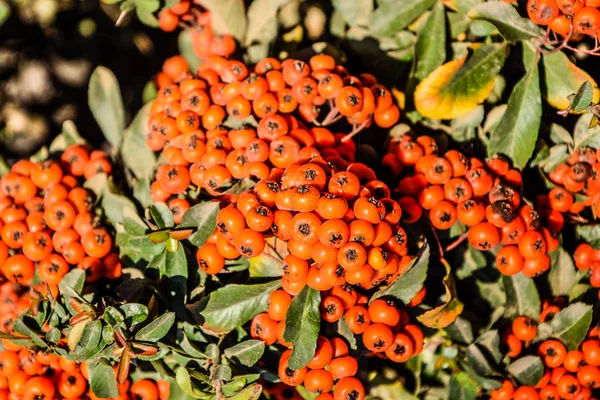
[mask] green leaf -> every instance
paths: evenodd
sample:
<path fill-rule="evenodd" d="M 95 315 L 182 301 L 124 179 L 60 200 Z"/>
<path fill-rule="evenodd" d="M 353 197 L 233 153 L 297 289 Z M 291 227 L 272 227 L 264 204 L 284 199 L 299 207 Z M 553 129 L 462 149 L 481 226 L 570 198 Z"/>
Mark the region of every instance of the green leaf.
<path fill-rule="evenodd" d="M 242 325 L 267 309 L 269 294 L 280 287 L 280 280 L 276 280 L 268 283 L 251 285 L 246 285 L 230 284 L 211 293 L 205 307 L 199 314 L 204 320 L 203 328 L 218 333 L 226 333 Z M 192 312 L 196 311 L 192 308 Z"/>
<path fill-rule="evenodd" d="M 539 294 L 534 282 L 531 278 L 527 277 L 521 273 L 511 276 L 503 276 L 503 281 L 506 294 L 506 306 L 505 315 L 509 318 L 513 318 L 521 315 L 525 315 L 537 320 L 539 320 L 541 306 Z"/>
<path fill-rule="evenodd" d="M 248 22 L 244 40 L 245 47 L 258 43 L 271 42 L 277 36 L 278 28 L 277 15 L 279 8 L 285 4 L 288 0 L 255 0 L 249 4 L 247 15 Z"/>
<path fill-rule="evenodd" d="M 351 349 L 357 349 L 357 342 L 356 338 L 354 334 L 351 330 L 345 318 L 340 318 L 337 322 L 337 333 L 341 336 L 346 339 Z"/>
<path fill-rule="evenodd" d="M 142 92 L 142 101 L 144 104 L 148 103 L 152 101 L 157 97 L 158 93 L 157 85 L 153 79 L 152 79 L 146 83 Z"/>
<path fill-rule="evenodd" d="M 168 206 L 164 203 L 155 203 L 150 207 L 149 211 L 152 218 L 157 226 L 161 229 L 174 227 L 174 217 L 172 212 Z"/>
<path fill-rule="evenodd" d="M 479 105 L 472 111 L 451 121 L 451 135 L 453 139 L 459 142 L 464 142 L 472 140 L 477 137 L 477 130 L 484 118 L 485 112 L 483 105 Z"/>
<path fill-rule="evenodd" d="M 152 28 L 158 28 L 159 26 L 159 22 L 155 15 L 151 12 L 144 11 L 138 8 L 136 8 L 136 14 L 139 20 L 145 25 Z"/>
<path fill-rule="evenodd" d="M 371 15 L 373 11 L 373 0 L 332 0 L 333 7 L 345 21 L 348 25 L 353 26 L 357 25 L 362 26 L 367 26 L 369 23 Z"/>
<path fill-rule="evenodd" d="M 10 168 L 6 162 L 6 161 L 2 155 L 0 155 L 0 177 L 1 177 L 10 172 Z"/>
<path fill-rule="evenodd" d="M 395 280 L 391 285 L 377 292 L 372 296 L 371 301 L 384 296 L 391 296 L 396 298 L 407 304 L 422 288 L 427 275 L 430 253 L 429 245 L 426 243 L 422 248 L 410 267 L 408 267 L 406 272 Z"/>
<path fill-rule="evenodd" d="M 69 287 L 77 293 L 81 293 L 83 289 L 85 282 L 85 271 L 78 269 L 73 269 L 64 276 L 59 284 L 59 292 L 64 296 L 67 290 L 66 288 Z"/>
<path fill-rule="evenodd" d="M 475 6 L 468 14 L 468 18 L 488 21 L 494 25 L 505 39 L 512 43 L 535 38 L 540 36 L 540 28 L 529 19 L 521 17 L 515 7 L 508 3 L 502 2 L 485 2 Z"/>
<path fill-rule="evenodd" d="M 115 76 L 110 70 L 102 66 L 98 66 L 94 71 L 91 76 L 88 88 L 88 105 L 96 121 L 102 130 L 107 141 L 117 150 L 120 146 L 124 131 L 124 109 L 119 84 Z"/>
<path fill-rule="evenodd" d="M 448 400 L 475 400 L 479 392 L 479 389 L 475 381 L 471 378 L 464 372 L 460 372 L 451 376 L 448 391 Z"/>
<path fill-rule="evenodd" d="M 592 104 L 593 96 L 593 87 L 589 81 L 585 81 L 581 86 L 575 95 L 570 96 L 570 109 L 575 112 L 580 112 L 584 111 Z"/>
<path fill-rule="evenodd" d="M 145 305 L 137 303 L 125 303 L 118 307 L 124 314 L 128 325 L 134 326 L 146 320 L 148 316 L 148 309 Z"/>
<path fill-rule="evenodd" d="M 305 286 L 302 290 L 292 301 L 286 314 L 284 336 L 285 341 L 293 343 L 292 355 L 289 360 L 289 369 L 296 370 L 303 368 L 314 357 L 320 328 L 320 313 L 319 308 L 321 299 L 320 292 L 312 288 Z"/>
<path fill-rule="evenodd" d="M 227 398 L 227 400 L 256 400 L 260 398 L 262 391 L 262 385 L 258 384 L 252 384 L 236 394 L 232 396 Z"/>
<path fill-rule="evenodd" d="M 188 63 L 190 69 L 193 71 L 197 70 L 198 67 L 202 61 L 194 52 L 194 47 L 192 39 L 192 29 L 183 29 L 179 34 L 177 43 L 179 51 Z"/>
<path fill-rule="evenodd" d="M 133 173 L 137 179 L 152 178 L 156 162 L 156 158 L 153 151 L 146 145 L 145 139 L 147 132 L 147 122 L 149 118 L 149 113 L 151 104 L 149 102 L 139 110 L 130 126 L 125 130 L 122 147 L 120 149 L 120 153 L 124 163 Z"/>
<path fill-rule="evenodd" d="M 540 358 L 536 356 L 526 356 L 520 358 L 512 363 L 507 367 L 507 371 L 519 382 L 524 385 L 535 386 L 543 376 L 544 370 L 543 364 Z"/>
<path fill-rule="evenodd" d="M 473 329 L 471 323 L 468 319 L 459 316 L 454 323 L 445 328 L 446 333 L 455 341 L 465 344 L 470 344 L 474 341 L 473 333 Z"/>
<path fill-rule="evenodd" d="M 557 313 L 549 323 L 544 323 L 540 324 L 539 329 L 540 334 L 544 332 L 543 336 L 537 338 L 543 340 L 550 337 L 560 340 L 570 350 L 576 350 L 585 337 L 592 321 L 592 306 L 582 303 L 574 303 Z"/>
<path fill-rule="evenodd" d="M 517 168 L 522 169 L 527 163 L 534 151 L 542 115 L 541 95 L 540 90 L 538 69 L 537 65 L 538 61 L 537 55 L 532 56 L 528 55 L 532 50 L 528 45 L 524 45 L 524 57 L 528 71 L 524 77 L 516 84 L 508 101 L 508 106 L 503 118 L 491 136 L 488 146 L 489 155 L 503 154 L 509 157 Z"/>
<path fill-rule="evenodd" d="M 118 223 L 123 223 L 123 217 L 126 209 L 129 209 L 135 213 L 137 213 L 135 204 L 129 199 L 114 192 L 112 187 L 112 183 L 109 179 L 109 183 L 105 186 L 102 197 L 102 207 L 107 217 L 114 226 Z"/>
<path fill-rule="evenodd" d="M 197 0 L 196 3 L 211 12 L 211 19 L 212 27 L 216 34 L 230 34 L 238 41 L 242 42 L 246 31 L 247 22 L 246 17 L 246 12 L 243 0 Z"/>
<path fill-rule="evenodd" d="M 419 32 L 415 46 L 415 58 L 414 77 L 419 81 L 425 79 L 433 70 L 442 65 L 446 58 L 446 19 L 444 7 L 441 2 L 437 2 L 433 7 L 431 13 L 426 22 Z"/>
<path fill-rule="evenodd" d="M 575 126 L 573 136 L 574 134 L 574 145 L 575 149 L 587 146 L 595 148 L 600 148 L 600 126 L 597 126 L 590 128 L 590 122 L 594 116 L 590 113 L 584 113 L 578 120 Z"/>
<path fill-rule="evenodd" d="M 10 17 L 11 13 L 11 8 L 9 4 L 8 5 L 6 1 L 2 0 L 1 2 L 0 0 L 0 26 L 2 26 L 6 20 Z"/>
<path fill-rule="evenodd" d="M 102 322 L 96 319 L 86 324 L 81 335 L 74 353 L 76 355 L 81 359 L 88 359 L 97 354 L 102 349 L 98 348 L 101 341 L 102 335 Z"/>
<path fill-rule="evenodd" d="M 264 277 L 281 277 L 283 274 L 283 262 L 272 257 L 268 256 L 264 252 L 262 254 L 256 257 L 250 259 L 242 258 L 242 260 L 247 260 L 249 273 L 251 278 Z"/>
<path fill-rule="evenodd" d="M 71 145 L 76 144 L 82 144 L 86 142 L 80 135 L 74 122 L 70 120 L 68 120 L 63 123 L 62 127 L 62 131 L 52 142 L 49 147 L 49 150 L 51 153 L 56 152 L 63 151 Z"/>
<path fill-rule="evenodd" d="M 589 243 L 595 251 L 600 249 L 600 224 L 589 224 L 587 225 L 576 225 L 576 232 L 582 240 Z"/>
<path fill-rule="evenodd" d="M 157 11 L 160 7 L 160 2 L 157 0 L 134 0 L 135 6 L 136 4 L 136 9 L 138 9 L 142 11 L 151 13 Z"/>
<path fill-rule="evenodd" d="M 42 348 L 47 348 L 46 343 L 40 338 L 40 334 L 34 331 L 24 323 L 22 318 L 15 320 L 13 325 L 14 331 L 22 335 L 27 336 L 32 339 L 33 342 L 38 346 Z"/>
<path fill-rule="evenodd" d="M 164 270 L 161 269 L 161 274 L 168 277 L 172 278 L 177 276 L 188 278 L 188 271 L 187 260 L 185 255 L 185 251 L 183 246 L 179 246 L 176 251 L 172 252 L 168 251 L 165 251 L 165 259 Z"/>
<path fill-rule="evenodd" d="M 420 16 L 426 11 L 431 8 L 436 0 L 413 0 L 405 2 L 387 2 L 381 5 L 372 13 L 369 24 L 369 28 L 371 32 L 378 36 L 390 36 L 406 28 L 409 24 Z"/>
<path fill-rule="evenodd" d="M 563 144 L 574 145 L 574 139 L 570 132 L 559 124 L 552 123 L 550 127 L 550 138 L 554 144 Z"/>
<path fill-rule="evenodd" d="M 197 230 L 187 239 L 193 244 L 197 246 L 202 246 L 214 231 L 216 227 L 216 218 L 219 211 L 219 202 L 211 201 L 198 204 L 192 207 L 183 215 L 181 224 L 178 227 L 185 228 L 193 228 Z"/>
<path fill-rule="evenodd" d="M 590 83 L 593 89 L 593 94 L 592 98 L 594 102 L 599 102 L 600 94 L 596 83 L 590 75 L 572 63 L 564 52 L 559 51 L 551 54 L 543 55 L 542 70 L 542 76 L 544 80 L 543 94 L 550 105 L 560 110 L 566 109 L 570 106 L 569 96 L 578 91 L 582 84 L 587 81 Z"/>
<path fill-rule="evenodd" d="M 560 248 L 550 254 L 552 262 L 550 270 L 547 275 L 550 289 L 553 296 L 568 296 L 570 293 L 572 288 L 578 281 L 577 271 L 572 258 L 561 246 Z"/>
<path fill-rule="evenodd" d="M 173 325 L 175 321 L 175 312 L 168 312 L 160 316 L 147 325 L 140 329 L 135 335 L 135 340 L 149 342 L 156 342 L 163 338 L 168 332 Z"/>
<path fill-rule="evenodd" d="M 99 363 L 89 367 L 89 376 L 90 388 L 95 395 L 100 398 L 116 398 L 119 393 L 113 368 L 106 359 L 101 359 Z"/>
<path fill-rule="evenodd" d="M 264 352 L 265 346 L 264 342 L 260 340 L 247 340 L 225 350 L 224 355 L 228 358 L 233 359 L 245 366 L 250 367 L 254 365 L 262 356 Z"/>

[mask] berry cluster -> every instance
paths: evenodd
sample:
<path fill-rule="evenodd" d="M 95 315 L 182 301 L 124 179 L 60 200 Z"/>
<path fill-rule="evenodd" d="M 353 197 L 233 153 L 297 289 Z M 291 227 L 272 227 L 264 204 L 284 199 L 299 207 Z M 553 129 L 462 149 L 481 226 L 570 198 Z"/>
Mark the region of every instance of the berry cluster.
<path fill-rule="evenodd" d="M 338 164 L 354 161 L 355 144 L 348 138 L 375 121 L 378 126 L 387 127 L 396 122 L 399 116 L 398 108 L 393 103 L 391 93 L 369 75 L 351 76 L 329 56 L 321 54 L 311 58 L 310 63 L 291 59 L 280 62 L 271 58 L 262 60 L 250 71 L 243 63 L 214 56 L 202 63 L 196 75 L 186 71 L 188 67 L 182 59 L 168 59 L 163 69 L 176 83 L 162 86 L 157 99 L 153 102 L 148 127 L 147 143 L 150 148 L 161 153 L 167 163 L 159 167 L 151 192 L 155 201 L 166 201 L 172 196 L 185 192 L 190 184 L 215 196 L 242 178 L 267 179 L 282 173 L 283 169 L 295 163 L 304 163 L 315 157 L 323 157 L 326 161 Z M 345 117 L 355 128 L 350 134 L 333 133 L 325 126 Z M 243 120 L 252 116 L 257 120 L 256 127 L 250 125 L 228 130 L 224 125 L 227 115 L 234 120 Z M 320 106 L 326 103 L 330 105 L 329 114 L 319 123 Z"/>
<path fill-rule="evenodd" d="M 546 370 L 539 382 L 534 386 L 528 386 L 524 385 L 515 387 L 511 381 L 506 380 L 500 389 L 491 391 L 491 400 L 523 400 L 527 399 L 552 400 L 564 399 L 585 400 L 592 398 L 592 390 L 600 388 L 600 342 L 598 338 L 598 330 L 593 328 L 588 332 L 587 337 L 576 350 L 568 351 L 567 347 L 558 339 L 548 339 L 531 346 L 532 341 L 536 338 L 538 329 L 537 322 L 526 316 L 519 316 L 513 321 L 511 329 L 504 339 L 509 348 L 509 357 L 514 358 L 518 357 L 524 348 L 530 347 L 535 350 L 542 360 Z M 564 299 L 558 299 L 554 302 L 545 302 L 540 318 L 540 322 L 549 322 L 564 306 Z"/>
<path fill-rule="evenodd" d="M 509 163 L 500 157 L 495 157 L 484 162 L 476 158 L 468 158 L 458 150 L 449 150 L 442 156 L 438 155 L 438 147 L 433 138 L 423 135 L 414 140 L 405 134 L 402 139 L 392 143 L 383 163 L 398 175 L 407 167 L 411 168 L 411 174 L 400 179 L 397 190 L 401 197 L 398 201 L 404 211 L 411 215 L 406 222 L 416 222 L 425 210 L 432 226 L 439 230 L 448 230 L 457 222 L 466 225 L 468 230 L 453 244 L 446 249 L 450 250 L 465 238 L 476 249 L 484 251 L 493 249 L 500 244 L 504 246 L 497 252 L 496 263 L 499 271 L 505 275 L 513 275 L 520 272 L 531 277 L 542 273 L 550 268 L 550 258 L 548 254 L 560 245 L 555 233 L 563 228 L 561 224 L 542 226 L 541 219 L 544 215 L 540 215 L 530 206 L 524 202 L 521 196 L 522 180 L 521 172 L 511 169 Z"/>
<path fill-rule="evenodd" d="M 549 27 L 555 33 L 565 37 L 569 37 L 573 40 L 584 35 L 595 37 L 600 27 L 600 1 L 596 0 L 529 0 L 527 3 L 527 10 L 529 18 L 536 24 Z"/>
<path fill-rule="evenodd" d="M 408 323 L 408 315 L 390 302 L 379 298 L 369 303 L 369 296 L 361 292 L 390 283 L 407 270 L 414 258 L 407 254 L 407 235 L 399 224 L 402 212 L 397 202 L 389 198 L 391 192 L 385 184 L 377 180 L 372 170 L 362 164 L 352 164 L 341 172 L 319 156 L 302 165 L 295 163 L 285 168 L 279 180 L 260 180 L 254 188 L 241 194 L 235 204 L 221 209 L 217 217 L 217 233 L 196 251 L 199 266 L 209 274 L 219 273 L 224 267 L 226 258 L 256 257 L 270 250 L 270 241 L 279 240 L 285 242 L 288 253 L 283 260 L 282 290 L 275 291 L 270 295 L 268 312 L 256 316 L 251 325 L 251 335 L 270 345 L 277 342 L 289 348 L 283 337 L 287 310 L 294 296 L 307 286 L 322 292 L 321 314 L 324 321 L 333 323 L 344 317 L 353 334 L 362 334 L 363 345 L 370 351 L 381 354 L 396 362 L 404 362 L 421 351 L 423 336 L 419 328 Z M 349 356 L 323 356 L 320 349 L 332 347 L 328 338 L 320 337 L 314 362 L 299 371 L 290 371 L 286 365 L 290 351 L 284 352 L 280 362 L 280 378 L 289 385 L 304 384 L 309 391 L 329 393 L 335 380 L 339 380 L 334 391 L 335 398 L 341 398 L 336 393 L 348 386 L 356 386 L 357 399 L 363 399 L 364 391 L 359 381 L 352 377 L 357 371 L 357 361 Z M 418 303 L 425 294 L 423 290 L 413 304 Z"/>
<path fill-rule="evenodd" d="M 559 185 L 551 190 L 548 196 L 547 202 L 549 207 L 561 213 L 580 214 L 586 207 L 590 207 L 595 217 L 600 216 L 600 153 L 597 153 L 595 149 L 587 147 L 576 150 L 565 163 L 560 164 L 547 176 L 554 184 Z M 575 202 L 575 195 L 578 194 L 586 196 L 584 200 L 580 202 Z"/>
<path fill-rule="evenodd" d="M 160 30 L 167 32 L 173 32 L 177 27 L 181 27 L 190 31 L 194 53 L 200 58 L 206 58 L 211 55 L 227 57 L 234 53 L 236 49 L 236 43 L 234 38 L 228 34 L 215 34 L 212 28 L 211 13 L 199 6 L 194 4 L 189 0 L 181 0 L 168 9 L 161 11 L 158 18 Z"/>
<path fill-rule="evenodd" d="M 90 178 L 99 173 L 110 174 L 112 167 L 107 155 L 100 151 L 92 151 L 81 145 L 72 145 L 63 152 L 59 161 L 51 160 L 35 163 L 23 159 L 13 165 L 11 171 L 0 178 L 0 262 L 2 275 L 11 282 L 26 286 L 35 285 L 36 290 L 44 294 L 48 288 L 55 296 L 62 277 L 74 266 L 86 271 L 86 280 L 91 283 L 103 277 L 116 278 L 121 275 L 121 264 L 118 254 L 113 248 L 113 238 L 106 227 L 101 226 L 99 218 L 94 213 L 94 194 L 82 187 L 82 180 Z"/>
<path fill-rule="evenodd" d="M 574 258 L 576 267 L 580 270 L 589 272 L 589 280 L 591 285 L 596 288 L 600 288 L 600 250 L 595 250 L 587 243 L 580 243 L 576 249 L 573 256 Z"/>
<path fill-rule="evenodd" d="M 52 399 L 68 400 L 84 398 L 92 400 L 100 399 L 91 390 L 89 384 L 89 370 L 86 363 L 81 364 L 63 357 L 14 345 L 4 341 L 10 345 L 0 352 L 0 399 L 21 399 L 25 400 Z M 141 379 L 132 383 L 129 378 L 123 383 L 118 385 L 119 395 L 118 400 L 142 399 L 147 400 L 168 400 L 170 391 L 170 384 L 164 380 L 156 381 L 148 379 Z M 6 289 L 5 283 L 0 290 L 4 293 Z"/>

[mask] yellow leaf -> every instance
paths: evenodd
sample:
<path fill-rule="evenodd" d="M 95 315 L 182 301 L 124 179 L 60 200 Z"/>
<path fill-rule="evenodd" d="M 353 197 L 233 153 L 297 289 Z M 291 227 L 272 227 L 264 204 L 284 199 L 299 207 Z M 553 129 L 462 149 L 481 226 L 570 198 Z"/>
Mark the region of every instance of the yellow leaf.
<path fill-rule="evenodd" d="M 425 117 L 436 119 L 454 119 L 467 114 L 473 110 L 489 96 L 493 89 L 496 76 L 504 63 L 506 47 L 502 44 L 485 44 L 475 49 L 470 56 L 451 61 L 437 68 L 426 77 L 417 87 L 414 94 L 414 101 L 417 111 Z"/>
<path fill-rule="evenodd" d="M 585 81 L 589 81 L 593 88 L 593 95 L 592 100 L 594 104 L 600 102 L 600 90 L 594 79 L 586 72 L 572 63 L 564 53 L 557 52 L 543 57 L 543 64 L 545 84 L 545 97 L 548 103 L 553 107 L 560 110 L 568 109 L 570 103 L 568 97 L 572 94 L 576 93 L 580 87 Z"/>

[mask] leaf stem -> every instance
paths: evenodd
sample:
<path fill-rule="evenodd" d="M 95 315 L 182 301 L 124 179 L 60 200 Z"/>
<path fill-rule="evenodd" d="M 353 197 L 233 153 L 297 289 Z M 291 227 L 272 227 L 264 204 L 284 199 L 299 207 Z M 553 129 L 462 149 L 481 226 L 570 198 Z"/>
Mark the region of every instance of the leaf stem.
<path fill-rule="evenodd" d="M 468 231 L 463 233 L 454 241 L 445 248 L 445 252 L 448 252 L 454 249 L 460 245 L 468 236 Z"/>

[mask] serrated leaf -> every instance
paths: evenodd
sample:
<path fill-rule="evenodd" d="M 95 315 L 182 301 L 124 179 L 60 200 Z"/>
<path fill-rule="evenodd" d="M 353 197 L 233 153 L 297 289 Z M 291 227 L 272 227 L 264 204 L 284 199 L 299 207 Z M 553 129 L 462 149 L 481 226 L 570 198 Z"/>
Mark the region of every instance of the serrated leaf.
<path fill-rule="evenodd" d="M 531 278 L 527 277 L 521 273 L 511 276 L 503 276 L 503 281 L 506 294 L 506 306 L 505 315 L 509 318 L 513 318 L 522 315 L 528 316 L 536 320 L 539 320 L 541 305 L 539 294 L 534 282 Z"/>
<path fill-rule="evenodd" d="M 529 19 L 521 17 L 515 7 L 508 3 L 504 2 L 485 2 L 475 6 L 468 14 L 468 18 L 487 21 L 493 24 L 504 38 L 512 43 L 535 38 L 540 36 L 540 28 Z"/>
<path fill-rule="evenodd" d="M 106 139 L 115 149 L 119 148 L 123 137 L 124 129 L 124 109 L 119 84 L 115 76 L 110 70 L 102 66 L 100 66 L 95 69 L 90 78 L 88 89 L 88 105 L 96 121 L 100 127 Z"/>
<path fill-rule="evenodd" d="M 578 281 L 578 276 L 572 257 L 561 247 L 550 254 L 551 259 L 552 261 L 550 270 L 547 275 L 550 289 L 553 296 L 568 296 L 572 288 Z"/>
<path fill-rule="evenodd" d="M 267 309 L 269 294 L 280 287 L 280 280 L 276 280 L 268 283 L 251 285 L 246 285 L 230 284 L 211 293 L 204 309 L 200 311 L 200 316 L 204 319 L 203 328 L 216 333 L 226 333 L 242 325 Z M 201 305 L 197 304 L 190 307 L 192 312 L 196 312 Z"/>
<path fill-rule="evenodd" d="M 576 93 L 583 83 L 587 81 L 592 85 L 593 90 L 593 94 L 592 98 L 594 103 L 600 102 L 600 91 L 594 79 L 586 72 L 571 62 L 565 53 L 559 51 L 551 54 L 543 55 L 543 61 L 542 63 L 544 83 L 543 94 L 549 104 L 557 109 L 562 110 L 567 109 L 570 103 L 568 98 L 571 94 Z"/>
<path fill-rule="evenodd" d="M 381 5 L 372 13 L 369 24 L 369 28 L 371 32 L 378 36 L 390 36 L 402 30 L 426 11 L 431 8 L 436 0 L 414 0 L 406 2 L 387 2 Z"/>
<path fill-rule="evenodd" d="M 171 328 L 175 320 L 175 313 L 169 312 L 160 316 L 147 325 L 140 329 L 134 336 L 135 340 L 149 342 L 156 342 L 163 338 L 168 332 Z"/>
<path fill-rule="evenodd" d="M 213 232 L 216 227 L 216 217 L 219 211 L 219 203 L 214 201 L 210 201 L 201 203 L 192 207 L 183 215 L 181 224 L 178 226 L 184 228 L 193 228 L 197 230 L 188 239 L 191 243 L 197 246 L 203 245 L 208 238 Z"/>
<path fill-rule="evenodd" d="M 283 335 L 285 340 L 293 344 L 292 354 L 289 360 L 289 368 L 293 370 L 298 370 L 304 367 L 314 356 L 320 328 L 320 313 L 319 309 L 321 297 L 320 292 L 312 288 L 305 286 L 302 290 L 292 301 L 286 314 L 285 330 Z"/>
<path fill-rule="evenodd" d="M 156 157 L 153 152 L 146 144 L 145 138 L 147 133 L 147 123 L 150 113 L 151 104 L 149 103 L 141 108 L 128 128 L 125 130 L 122 147 L 120 149 L 121 156 L 125 164 L 133 173 L 139 179 L 152 178 L 156 162 Z"/>
<path fill-rule="evenodd" d="M 508 106 L 503 118 L 498 125 L 491 136 L 488 146 L 489 155 L 502 154 L 508 156 L 513 162 L 514 166 L 522 170 L 533 154 L 541 121 L 542 113 L 541 97 L 537 64 L 538 60 L 537 56 L 530 54 L 533 50 L 528 45 L 524 45 L 524 57 L 528 72 L 515 86 L 508 101 Z"/>
<path fill-rule="evenodd" d="M 422 289 L 426 277 L 429 263 L 430 251 L 428 243 L 426 243 L 420 250 L 418 255 L 407 269 L 405 273 L 396 279 L 392 284 L 385 288 L 380 290 L 373 295 L 370 301 L 374 300 L 381 297 L 388 296 L 394 297 L 406 304 Z"/>
<path fill-rule="evenodd" d="M 116 380 L 112 366 L 105 359 L 101 359 L 97 364 L 89 367 L 89 378 L 90 388 L 96 397 L 101 398 L 116 398 L 119 393 Z"/>
<path fill-rule="evenodd" d="M 229 34 L 239 41 L 243 41 L 247 25 L 246 12 L 243 0 L 196 0 L 196 3 L 211 12 L 211 19 L 212 27 L 216 34 Z"/>
<path fill-rule="evenodd" d="M 537 339 L 541 340 L 551 337 L 560 340 L 570 350 L 574 350 L 578 348 L 580 344 L 586 336 L 592 320 L 592 306 L 582 303 L 574 303 L 557 313 L 549 323 L 541 323 L 538 331 L 546 333 Z"/>
<path fill-rule="evenodd" d="M 506 51 L 506 44 L 491 43 L 482 45 L 474 50 L 472 54 L 446 63 L 437 68 L 426 77 L 417 87 L 414 94 L 414 101 L 417 111 L 425 117 L 435 119 L 453 119 L 469 113 L 487 98 L 493 89 L 496 76 L 504 64 Z"/>
<path fill-rule="evenodd" d="M 254 365 L 262 356 L 264 352 L 265 346 L 264 342 L 260 340 L 247 340 L 225 350 L 224 355 L 228 358 L 236 360 L 243 365 L 250 367 Z"/>
<path fill-rule="evenodd" d="M 536 356 L 526 356 L 520 358 L 512 363 L 507 367 L 507 371 L 519 382 L 524 385 L 535 386 L 539 381 L 541 379 L 544 372 L 544 367 L 540 358 Z"/>

